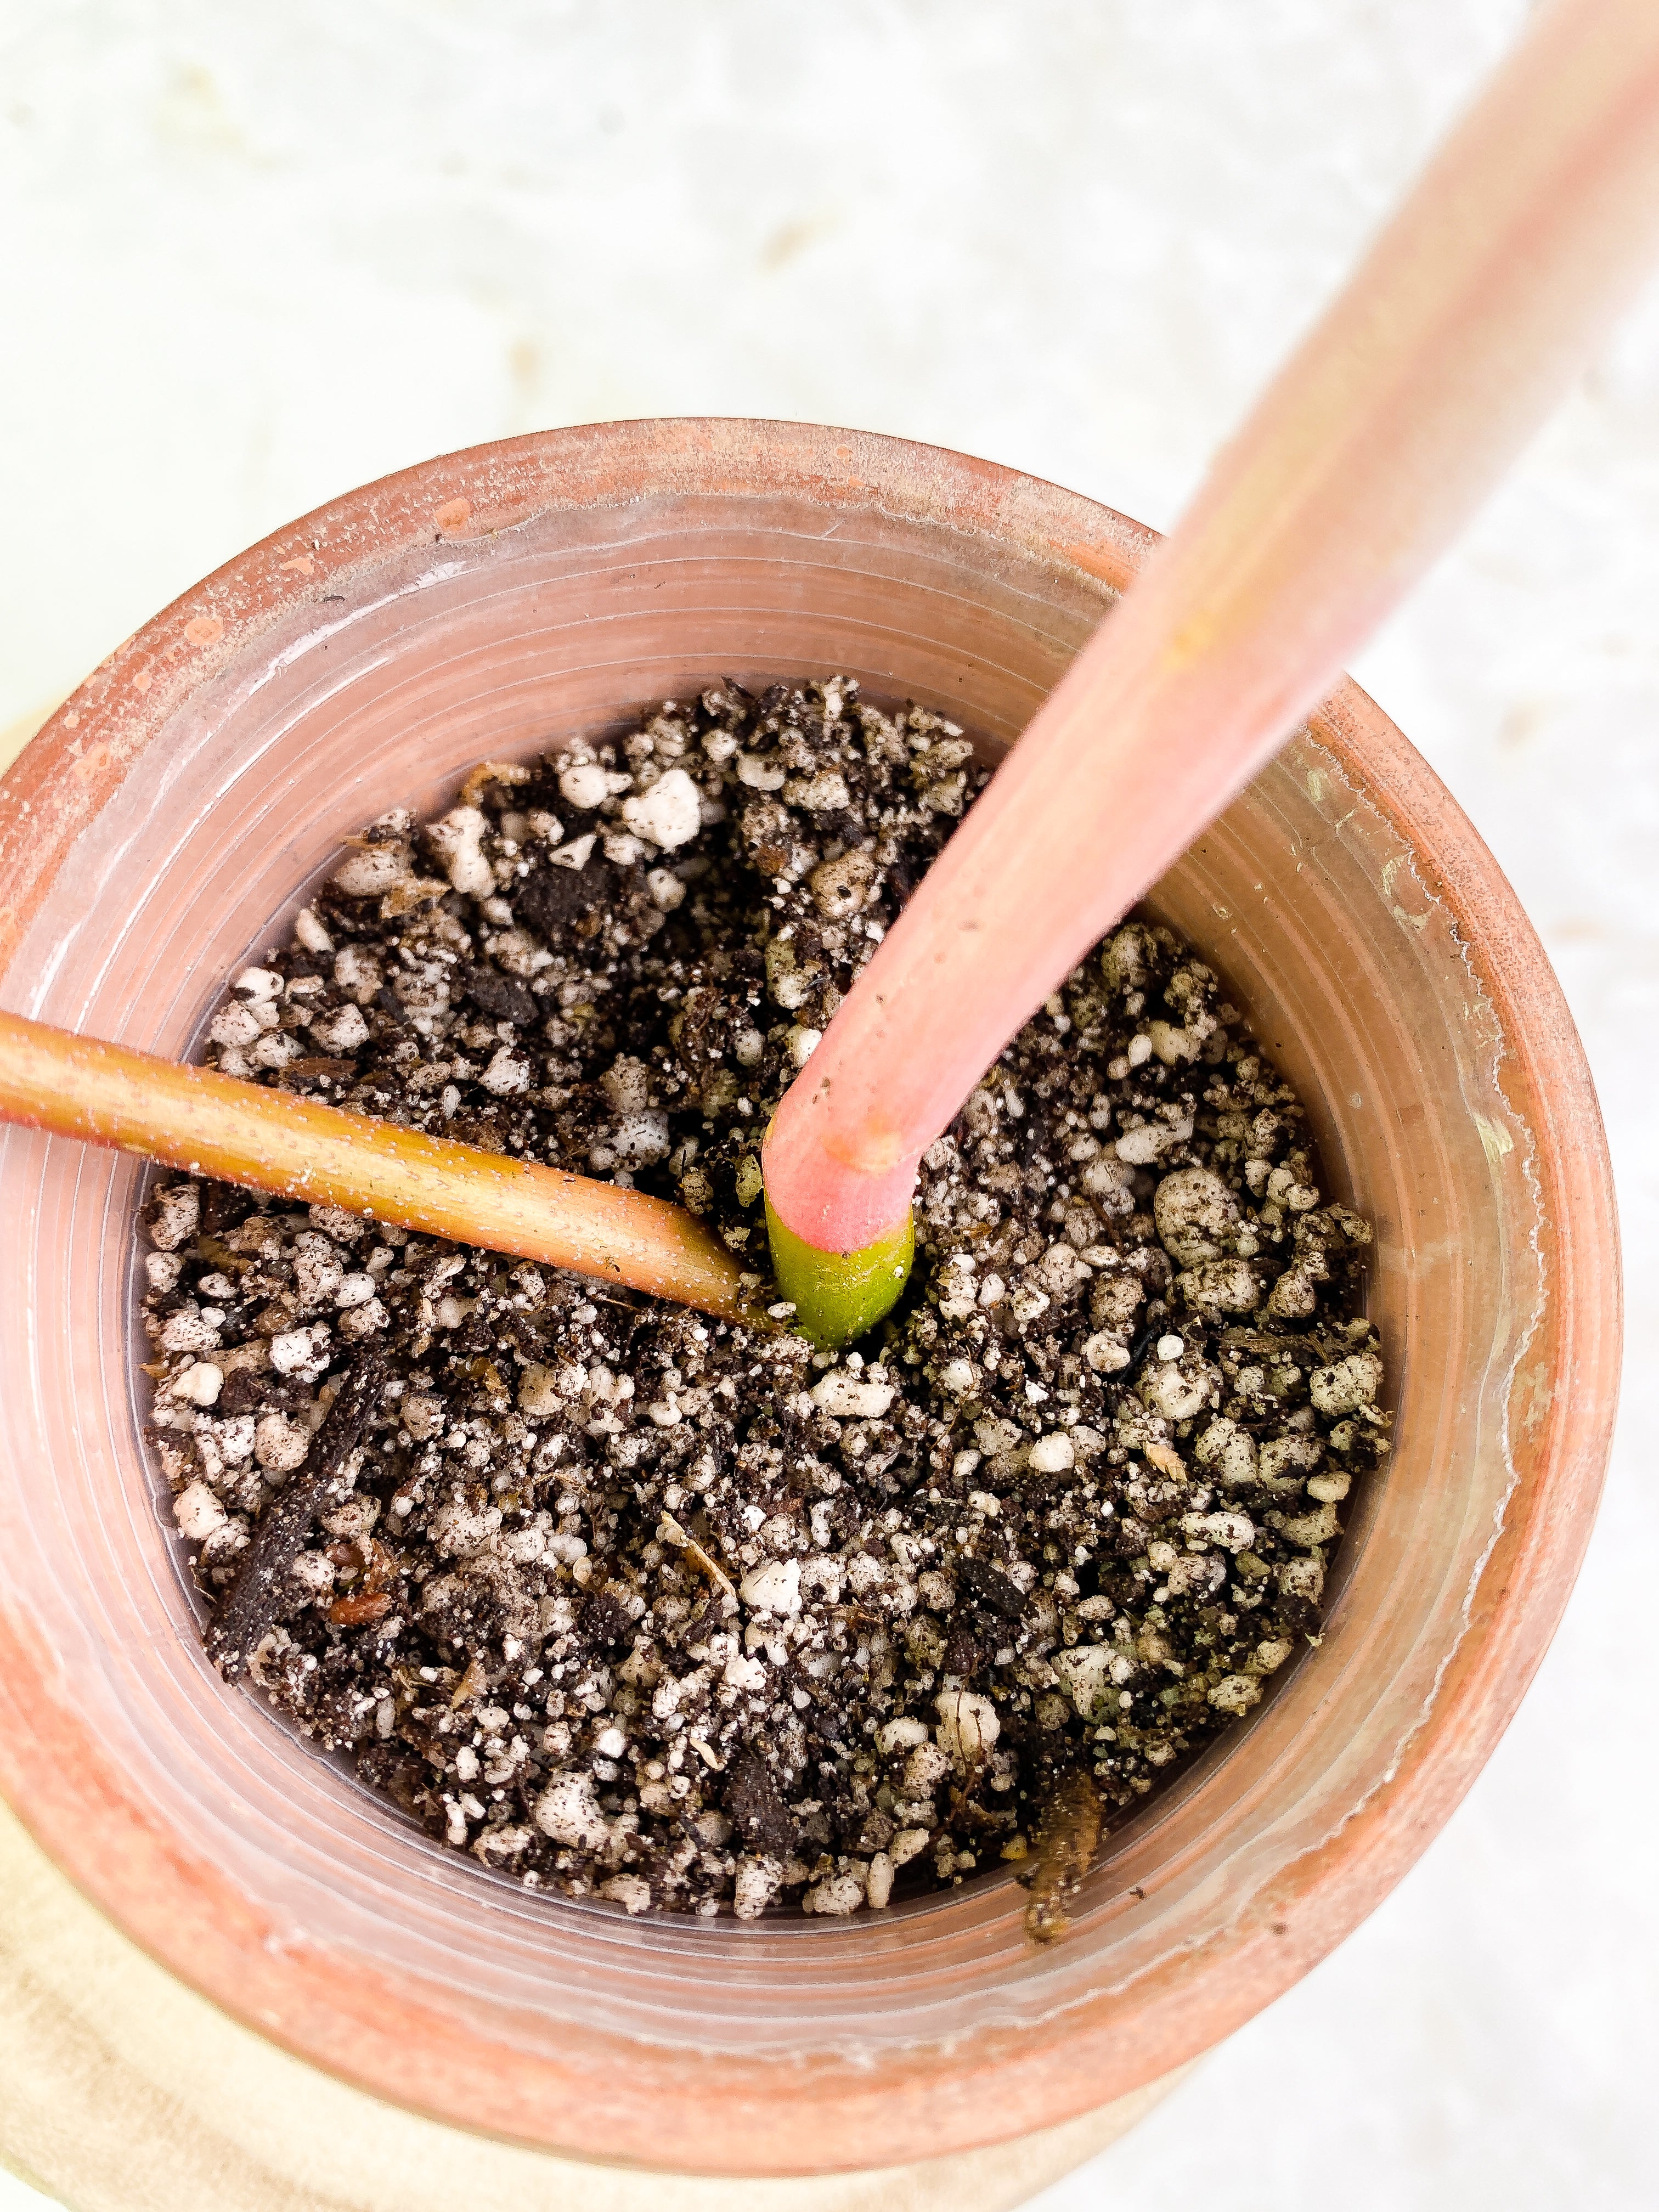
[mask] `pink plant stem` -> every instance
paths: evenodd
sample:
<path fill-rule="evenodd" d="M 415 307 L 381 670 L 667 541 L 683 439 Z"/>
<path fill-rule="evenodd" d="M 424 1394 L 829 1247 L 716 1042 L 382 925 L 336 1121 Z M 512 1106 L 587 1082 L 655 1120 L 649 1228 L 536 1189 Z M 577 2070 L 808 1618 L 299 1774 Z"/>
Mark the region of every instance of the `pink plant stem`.
<path fill-rule="evenodd" d="M 686 1303 L 726 1320 L 760 1322 L 735 1259 L 712 1230 L 681 1207 L 644 1194 L 356 1115 L 204 1068 L 185 1066 L 0 1011 L 0 1120 L 128 1151 L 172 1166 L 309 1203 L 331 1204 L 423 1232 L 514 1255 Z"/>
<path fill-rule="evenodd" d="M 764 1153 L 768 1196 L 789 1229 L 826 1252 L 859 1249 L 903 1216 L 920 1158 L 1009 1039 L 1098 939 L 1261 767 L 1469 515 L 1579 368 L 1651 258 L 1659 234 L 1659 0 L 1561 0 L 1547 10 L 1448 141 L 1335 303 L 1286 363 L 1168 539 L 1030 724 L 870 963 L 779 1110 Z"/>

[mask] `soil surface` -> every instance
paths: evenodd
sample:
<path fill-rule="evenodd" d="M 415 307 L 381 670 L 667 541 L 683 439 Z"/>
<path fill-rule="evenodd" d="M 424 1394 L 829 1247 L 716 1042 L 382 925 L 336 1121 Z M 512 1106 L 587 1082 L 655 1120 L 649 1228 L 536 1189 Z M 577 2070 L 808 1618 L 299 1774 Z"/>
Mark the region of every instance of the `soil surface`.
<path fill-rule="evenodd" d="M 178 1179 L 146 1207 L 155 1431 L 219 1662 L 447 1844 L 532 1885 L 649 1908 L 756 1916 L 778 1899 L 840 1916 L 1012 1860 L 1036 1885 L 1032 1932 L 1051 1935 L 1101 1831 L 1216 1733 L 1235 1728 L 1317 1626 L 1325 1571 L 1351 1481 L 1388 1452 L 1376 1334 L 1356 1310 L 1370 1227 L 1322 1194 L 1304 1114 L 1201 960 L 1167 930 L 1132 921 L 1090 957 L 1012 1043 L 923 1162 L 913 1283 L 882 1331 L 844 1356 L 361 1218 Z M 841 678 L 750 697 L 728 684 L 536 766 L 483 763 L 438 821 L 394 811 L 365 830 L 285 943 L 236 977 L 211 1024 L 208 1058 L 228 1073 L 679 1199 L 764 1274 L 759 1145 L 770 1111 L 983 780 L 960 730 L 919 708 L 883 713 Z"/>

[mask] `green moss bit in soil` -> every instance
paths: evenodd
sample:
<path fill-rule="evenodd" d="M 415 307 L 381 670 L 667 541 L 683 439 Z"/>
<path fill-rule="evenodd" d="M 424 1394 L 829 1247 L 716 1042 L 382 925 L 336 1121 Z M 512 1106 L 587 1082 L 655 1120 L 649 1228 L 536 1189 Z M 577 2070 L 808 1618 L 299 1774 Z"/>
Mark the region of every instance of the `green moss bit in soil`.
<path fill-rule="evenodd" d="M 1352 1312 L 1370 1228 L 1319 1193 L 1304 1116 L 1205 965 L 1167 929 L 1131 921 L 1077 970 L 1003 1054 L 921 1168 L 915 1278 L 879 1339 L 842 1356 L 322 1207 L 301 1212 L 220 1185 L 173 1180 L 146 1207 L 155 1434 L 221 1662 L 447 1844 L 532 1885 L 648 1907 L 754 1917 L 780 1898 L 837 1916 L 1022 1859 L 1048 1933 L 1094 1843 L 1084 1778 L 1112 1817 L 1249 1710 L 1317 1623 L 1325 1567 L 1352 1480 L 1388 1451 L 1375 1332 Z M 208 1057 L 228 1072 L 678 1198 L 764 1268 L 759 1146 L 769 1112 L 983 779 L 959 729 L 917 707 L 886 714 L 838 678 L 750 697 L 729 683 L 533 767 L 485 763 L 440 821 L 391 812 L 362 834 L 283 945 L 239 975 L 210 1025 Z"/>

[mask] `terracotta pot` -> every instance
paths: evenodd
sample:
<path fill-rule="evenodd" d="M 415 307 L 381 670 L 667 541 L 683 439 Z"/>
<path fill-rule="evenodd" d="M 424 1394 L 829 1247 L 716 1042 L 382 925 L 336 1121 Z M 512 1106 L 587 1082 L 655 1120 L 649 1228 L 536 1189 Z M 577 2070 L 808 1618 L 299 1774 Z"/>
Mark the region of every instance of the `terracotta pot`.
<path fill-rule="evenodd" d="M 1226 2035 L 1336 1944 L 1414 1862 L 1491 1752 L 1553 1632 L 1588 1536 L 1609 1437 L 1620 1340 L 1616 1230 L 1595 1100 L 1559 988 L 1497 867 L 1448 795 L 1376 706 L 1350 685 L 1157 890 L 1154 903 L 1214 961 L 1314 1112 L 1332 1180 L 1380 1232 L 1369 1294 L 1399 1390 L 1396 1456 L 1351 1503 L 1323 1643 L 1285 1673 L 1261 1709 L 1115 1836 L 1063 1946 L 1029 1949 L 1008 1877 L 850 1924 L 630 1922 L 612 1908 L 532 1898 L 445 1854 L 211 1674 L 143 1443 L 133 1346 L 133 1164 L 12 1133 L 1 1151 L 3 1468 L 0 1543 L 0 1778 L 27 1824 L 82 1890 L 173 1972 L 292 2051 L 395 2102 L 523 2143 L 696 2171 L 786 2173 L 899 2163 L 1048 2127 L 1159 2077 Z M 844 432 L 746 422 L 664 422 L 561 431 L 435 461 L 354 494 L 247 552 L 148 625 L 76 691 L 0 786 L 3 991 L 10 1006 L 174 1054 L 189 1049 L 224 972 L 272 935 L 349 830 L 393 802 L 429 805 L 479 757 L 520 754 L 711 680 L 851 671 L 868 690 L 950 708 L 994 750 L 1012 739 L 1151 542 L 1133 523 L 1060 489 L 952 454 Z"/>

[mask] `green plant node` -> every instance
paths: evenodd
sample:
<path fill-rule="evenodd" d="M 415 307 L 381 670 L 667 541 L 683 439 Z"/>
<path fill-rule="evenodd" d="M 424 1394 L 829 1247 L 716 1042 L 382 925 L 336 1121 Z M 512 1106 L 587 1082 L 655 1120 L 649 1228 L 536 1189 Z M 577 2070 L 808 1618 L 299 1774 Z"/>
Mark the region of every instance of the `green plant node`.
<path fill-rule="evenodd" d="M 887 1315 L 904 1290 L 915 1256 L 914 1218 L 908 1206 L 902 1224 L 865 1248 L 844 1255 L 823 1251 L 805 1242 L 783 1224 L 767 1197 L 765 1211 L 774 1269 L 781 1295 L 797 1309 L 792 1326 L 823 1350 L 838 1350 L 866 1334 Z"/>

